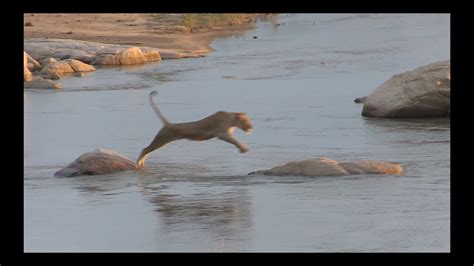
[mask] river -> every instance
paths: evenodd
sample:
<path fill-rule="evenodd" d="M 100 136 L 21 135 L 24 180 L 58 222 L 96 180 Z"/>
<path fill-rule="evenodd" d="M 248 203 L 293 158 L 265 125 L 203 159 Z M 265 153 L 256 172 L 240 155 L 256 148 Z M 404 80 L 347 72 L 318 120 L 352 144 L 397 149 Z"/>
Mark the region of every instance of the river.
<path fill-rule="evenodd" d="M 450 252 L 450 119 L 385 119 L 365 118 L 360 115 L 362 106 L 353 102 L 356 97 L 366 96 L 392 75 L 450 57 L 450 16 L 446 14 L 281 14 L 279 18 L 280 27 L 269 21 L 260 21 L 255 29 L 233 37 L 218 39 L 211 44 L 215 51 L 202 58 L 169 60 L 137 66 L 99 68 L 83 77 L 63 77 L 63 90 L 24 90 L 24 252 L 78 251 L 83 252 L 280 252 Z M 152 153 L 146 163 L 147 171 L 59 179 L 52 175 L 84 153 L 99 148 L 113 149 L 134 160 L 160 129 L 161 124 L 149 105 L 147 96 L 153 90 L 159 90 L 157 101 L 165 116 L 172 122 L 195 121 L 220 110 L 247 113 L 252 119 L 255 129 L 250 136 L 237 129 L 234 136 L 251 148 L 248 153 L 240 154 L 234 146 L 219 140 L 196 142 L 183 140 L 172 143 Z M 405 171 L 404 176 L 382 175 L 364 175 L 341 177 L 299 177 L 247 176 L 249 172 L 268 168 L 294 160 L 310 159 L 314 157 L 327 157 L 343 161 L 370 159 L 401 163 Z"/>

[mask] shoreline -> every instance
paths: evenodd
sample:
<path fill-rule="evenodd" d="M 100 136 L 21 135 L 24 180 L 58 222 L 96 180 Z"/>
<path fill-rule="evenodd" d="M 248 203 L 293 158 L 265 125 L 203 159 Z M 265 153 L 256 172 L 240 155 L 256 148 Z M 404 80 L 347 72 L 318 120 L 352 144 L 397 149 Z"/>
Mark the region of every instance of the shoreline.
<path fill-rule="evenodd" d="M 221 25 L 194 29 L 181 25 L 182 14 L 62 14 L 43 14 L 25 13 L 24 18 L 24 23 L 30 23 L 34 26 L 24 26 L 24 38 L 47 38 L 80 40 L 108 44 L 131 45 L 139 47 L 150 47 L 170 50 L 181 53 L 193 53 L 206 54 L 215 50 L 210 45 L 214 39 L 233 36 L 255 28 L 257 20 L 263 18 L 274 18 L 274 15 L 256 14 L 251 14 L 249 19 L 245 21 L 239 21 L 231 25 Z"/>

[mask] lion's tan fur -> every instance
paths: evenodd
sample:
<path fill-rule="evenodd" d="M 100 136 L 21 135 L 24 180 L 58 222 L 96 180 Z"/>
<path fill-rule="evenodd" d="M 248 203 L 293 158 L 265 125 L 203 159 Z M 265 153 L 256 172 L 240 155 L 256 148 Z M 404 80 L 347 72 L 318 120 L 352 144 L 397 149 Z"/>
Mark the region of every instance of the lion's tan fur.
<path fill-rule="evenodd" d="M 171 123 L 167 120 L 166 120 L 152 100 L 152 96 L 156 95 L 156 91 L 150 94 L 150 103 L 157 114 L 164 124 L 152 141 L 148 146 L 143 149 L 136 163 L 137 167 L 144 167 L 144 162 L 150 153 L 170 142 L 181 139 L 185 139 L 199 141 L 208 140 L 214 138 L 218 138 L 234 145 L 243 153 L 248 152 L 248 147 L 240 142 L 232 136 L 235 127 L 242 129 L 249 134 L 253 128 L 250 117 L 243 113 L 239 113 L 220 111 L 203 119 L 197 121 L 184 123 Z"/>

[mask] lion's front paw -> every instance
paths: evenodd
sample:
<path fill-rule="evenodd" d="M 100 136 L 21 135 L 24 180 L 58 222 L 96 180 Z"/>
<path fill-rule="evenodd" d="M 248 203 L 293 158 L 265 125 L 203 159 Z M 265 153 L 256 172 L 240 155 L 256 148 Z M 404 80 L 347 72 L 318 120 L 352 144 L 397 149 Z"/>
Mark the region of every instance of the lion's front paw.
<path fill-rule="evenodd" d="M 246 145 L 245 145 L 243 145 L 239 148 L 241 153 L 245 153 L 250 150 L 249 149 Z"/>

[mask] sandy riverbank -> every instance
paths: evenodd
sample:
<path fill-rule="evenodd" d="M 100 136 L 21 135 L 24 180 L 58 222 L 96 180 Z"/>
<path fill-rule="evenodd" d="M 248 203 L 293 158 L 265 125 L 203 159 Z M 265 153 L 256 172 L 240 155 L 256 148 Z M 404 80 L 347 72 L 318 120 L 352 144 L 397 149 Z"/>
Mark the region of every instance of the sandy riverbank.
<path fill-rule="evenodd" d="M 137 46 L 146 46 L 173 50 L 177 52 L 195 52 L 206 53 L 213 50 L 209 45 L 213 39 L 238 34 L 255 27 L 255 19 L 266 16 L 262 14 L 255 14 L 245 15 L 221 25 L 203 26 L 193 27 L 186 23 L 186 14 L 89 14 L 81 14 L 71 13 L 61 14 L 57 13 L 51 14 L 36 14 L 26 13 L 23 18 L 25 23 L 29 22 L 34 26 L 24 26 L 24 38 L 48 38 L 71 39 L 113 44 L 127 44 Z"/>

